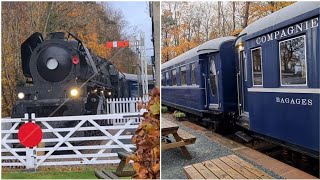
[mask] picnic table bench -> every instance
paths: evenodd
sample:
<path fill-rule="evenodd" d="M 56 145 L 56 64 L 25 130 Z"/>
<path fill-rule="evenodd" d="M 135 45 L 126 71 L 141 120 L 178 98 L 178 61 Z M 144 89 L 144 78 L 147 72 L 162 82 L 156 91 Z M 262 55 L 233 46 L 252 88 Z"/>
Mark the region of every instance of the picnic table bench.
<path fill-rule="evenodd" d="M 106 170 L 95 170 L 95 174 L 97 178 L 102 179 L 119 179 L 119 177 L 128 177 L 132 176 L 137 172 L 133 171 L 125 171 L 123 170 L 126 164 L 126 159 L 132 154 L 125 152 L 118 152 L 118 156 L 121 161 L 117 168 L 115 172 L 111 172 Z"/>
<path fill-rule="evenodd" d="M 191 156 L 185 146 L 190 144 L 194 144 L 196 140 L 196 137 L 193 135 L 181 129 L 179 129 L 179 125 L 176 124 L 169 121 L 163 120 L 161 123 L 161 130 L 162 136 L 167 136 L 171 134 L 172 134 L 175 140 L 175 142 L 169 142 L 171 143 L 165 142 L 165 141 L 161 143 L 161 151 L 162 151 L 174 148 L 180 148 L 183 154 L 186 158 L 191 159 Z"/>
<path fill-rule="evenodd" d="M 242 159 L 235 155 L 230 155 L 228 156 L 221 157 L 217 159 L 209 160 L 199 163 L 187 166 L 184 167 L 184 171 L 189 179 L 272 179 L 272 177 Z"/>

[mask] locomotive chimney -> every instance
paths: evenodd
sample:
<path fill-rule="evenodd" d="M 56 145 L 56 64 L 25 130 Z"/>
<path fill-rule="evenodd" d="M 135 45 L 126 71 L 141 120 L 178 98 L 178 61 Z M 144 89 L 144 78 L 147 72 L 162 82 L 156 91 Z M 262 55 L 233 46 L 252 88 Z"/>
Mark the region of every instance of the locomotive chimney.
<path fill-rule="evenodd" d="M 50 39 L 65 39 L 65 33 L 63 32 L 53 32 L 55 33 L 50 33 Z"/>

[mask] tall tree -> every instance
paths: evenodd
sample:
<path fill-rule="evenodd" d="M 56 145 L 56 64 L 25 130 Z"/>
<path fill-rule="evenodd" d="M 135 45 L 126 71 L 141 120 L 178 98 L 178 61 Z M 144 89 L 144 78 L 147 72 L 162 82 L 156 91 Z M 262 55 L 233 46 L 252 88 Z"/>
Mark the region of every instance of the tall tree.
<path fill-rule="evenodd" d="M 248 1 L 249 2 L 245 2 L 245 6 L 244 11 L 243 21 L 242 28 L 243 28 L 247 27 L 248 23 L 249 15 L 250 2 Z"/>

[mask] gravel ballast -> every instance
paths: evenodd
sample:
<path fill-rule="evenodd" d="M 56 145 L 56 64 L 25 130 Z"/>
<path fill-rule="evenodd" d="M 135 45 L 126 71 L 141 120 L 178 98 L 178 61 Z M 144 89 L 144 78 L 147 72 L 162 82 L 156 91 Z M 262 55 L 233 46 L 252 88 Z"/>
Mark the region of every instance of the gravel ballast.
<path fill-rule="evenodd" d="M 182 123 L 174 122 L 179 124 L 180 128 L 192 134 L 197 137 L 195 144 L 189 145 L 186 146 L 189 152 L 192 157 L 190 160 L 183 157 L 182 153 L 179 148 L 172 149 L 161 152 L 161 179 L 187 179 L 182 167 L 189 165 L 202 162 L 208 160 L 213 159 L 232 154 L 236 154 L 233 151 L 218 143 L 198 132 L 181 124 Z M 237 155 L 259 169 L 267 173 L 273 177 L 279 179 L 281 177 L 269 170 L 268 170 L 238 154 Z"/>

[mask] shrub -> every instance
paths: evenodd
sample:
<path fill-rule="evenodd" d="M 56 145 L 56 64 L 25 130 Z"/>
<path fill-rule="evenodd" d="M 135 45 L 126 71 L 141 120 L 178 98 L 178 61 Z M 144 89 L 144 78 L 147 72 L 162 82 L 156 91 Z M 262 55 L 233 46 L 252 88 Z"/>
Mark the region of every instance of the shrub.
<path fill-rule="evenodd" d="M 168 107 L 164 106 L 161 106 L 161 113 L 167 113 L 168 111 Z"/>
<path fill-rule="evenodd" d="M 176 111 L 173 113 L 174 117 L 178 118 L 182 118 L 186 117 L 186 114 L 182 112 L 178 111 Z"/>
<path fill-rule="evenodd" d="M 147 104 L 147 105 L 140 104 L 139 107 L 146 106 L 147 111 L 143 116 L 143 120 L 140 124 L 135 132 L 135 134 L 132 138 L 132 142 L 136 145 L 137 149 L 135 150 L 134 154 L 127 158 L 127 164 L 130 160 L 134 160 L 133 167 L 137 174 L 133 176 L 133 178 L 146 179 L 160 179 L 160 92 L 158 88 L 154 88 L 150 93 L 151 98 Z"/>

